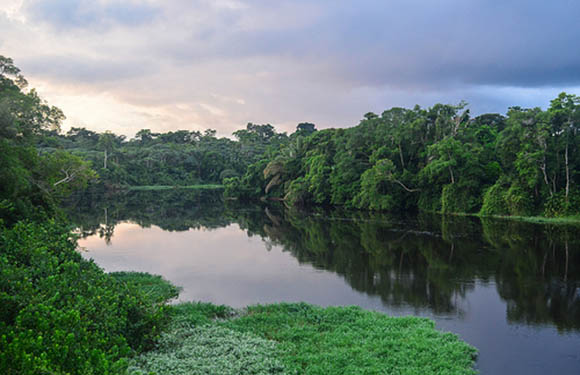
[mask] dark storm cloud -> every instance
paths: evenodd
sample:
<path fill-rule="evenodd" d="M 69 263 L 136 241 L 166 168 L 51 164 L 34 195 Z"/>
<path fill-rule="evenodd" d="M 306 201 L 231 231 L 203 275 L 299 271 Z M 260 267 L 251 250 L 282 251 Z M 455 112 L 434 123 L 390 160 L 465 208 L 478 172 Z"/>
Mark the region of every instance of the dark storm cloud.
<path fill-rule="evenodd" d="M 339 82 L 353 87 L 366 86 L 389 86 L 397 88 L 423 88 L 464 85 L 490 85 L 526 87 L 572 85 L 580 84 L 580 49 L 575 47 L 580 37 L 580 1 L 496 0 L 387 1 L 369 0 L 356 1 L 264 1 L 230 2 L 239 6 L 216 6 L 219 2 L 199 0 L 159 2 L 159 9 L 144 2 L 72 0 L 35 0 L 28 3 L 27 9 L 35 17 L 60 28 L 90 28 L 113 24 L 134 25 L 159 20 L 153 27 L 161 27 L 169 36 L 161 43 L 147 45 L 147 53 L 153 58 L 171 59 L 188 64 L 211 60 L 234 60 L 242 58 L 267 57 L 283 58 L 303 63 L 325 65 L 325 74 L 307 78 Z M 232 5 L 226 1 L 221 4 Z"/>
<path fill-rule="evenodd" d="M 350 10 L 344 7 L 326 27 L 335 27 L 343 48 L 339 54 L 347 62 L 338 69 L 364 84 L 423 85 L 467 84 L 472 85 L 501 85 L 529 87 L 580 83 L 580 49 L 573 47 L 580 37 L 580 2 L 574 1 L 489 1 L 406 1 L 374 2 L 373 7 Z"/>
<path fill-rule="evenodd" d="M 448 85 L 479 85 L 486 84 L 528 87 L 580 84 L 580 49 L 575 47 L 580 37 L 580 1 L 498 1 L 488 0 L 460 1 L 454 0 L 432 1 L 365 1 L 351 2 L 323 1 L 314 2 L 296 1 L 290 3 L 257 1 L 249 2 L 247 13 L 266 13 L 280 20 L 285 20 L 283 4 L 317 4 L 320 15 L 312 22 L 293 28 L 291 23 L 283 28 L 244 29 L 235 27 L 238 19 L 228 11 L 226 20 L 217 15 L 214 24 L 206 25 L 206 32 L 185 34 L 182 42 L 160 46 L 162 50 L 181 60 L 229 59 L 260 56 L 282 56 L 309 62 L 325 62 L 334 74 L 331 79 L 343 80 L 353 85 L 431 86 Z"/>
<path fill-rule="evenodd" d="M 117 0 L 104 3 L 97 0 L 30 0 L 26 2 L 26 10 L 35 20 L 48 23 L 58 29 L 72 29 L 101 27 L 111 27 L 114 25 L 134 26 L 149 22 L 156 16 L 158 9 L 141 2 Z"/>

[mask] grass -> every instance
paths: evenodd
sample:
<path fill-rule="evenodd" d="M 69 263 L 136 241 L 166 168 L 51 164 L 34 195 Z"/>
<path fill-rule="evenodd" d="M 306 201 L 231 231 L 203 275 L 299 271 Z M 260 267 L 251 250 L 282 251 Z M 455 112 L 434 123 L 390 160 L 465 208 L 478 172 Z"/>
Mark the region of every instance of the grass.
<path fill-rule="evenodd" d="M 178 186 L 164 185 L 142 186 L 128 186 L 127 189 L 133 191 L 155 191 L 162 190 L 181 189 L 204 190 L 214 190 L 223 189 L 224 187 L 223 185 L 215 184 L 202 184 L 200 185 L 192 185 Z"/>
<path fill-rule="evenodd" d="M 424 318 L 410 317 L 397 318 L 355 307 L 335 307 L 323 308 L 303 303 L 264 305 L 251 306 L 243 310 L 235 310 L 228 307 L 199 303 L 186 303 L 174 306 L 171 311 L 172 322 L 169 329 L 162 335 L 157 349 L 133 359 L 128 373 L 135 375 L 154 373 L 159 375 L 168 374 L 407 374 L 474 374 L 473 365 L 477 351 L 450 333 L 443 333 L 435 330 L 433 321 Z"/>

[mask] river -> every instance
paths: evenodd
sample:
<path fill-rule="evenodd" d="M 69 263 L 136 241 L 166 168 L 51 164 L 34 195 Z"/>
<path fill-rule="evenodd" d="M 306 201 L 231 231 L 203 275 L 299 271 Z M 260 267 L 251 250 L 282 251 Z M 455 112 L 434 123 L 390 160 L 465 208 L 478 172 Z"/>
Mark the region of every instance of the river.
<path fill-rule="evenodd" d="M 85 257 L 91 258 L 107 271 L 133 270 L 159 274 L 183 288 L 180 301 L 203 301 L 240 307 L 252 304 L 288 301 L 303 301 L 320 305 L 355 305 L 393 315 L 418 315 L 434 319 L 439 329 L 455 333 L 479 350 L 476 368 L 483 374 L 580 374 L 580 228 L 574 226 L 529 224 L 512 221 L 421 214 L 402 216 L 341 210 L 290 211 L 279 204 L 246 205 L 222 200 L 219 194 L 205 191 L 169 190 L 78 197 L 70 201 L 68 211 L 81 236 L 79 244 Z"/>

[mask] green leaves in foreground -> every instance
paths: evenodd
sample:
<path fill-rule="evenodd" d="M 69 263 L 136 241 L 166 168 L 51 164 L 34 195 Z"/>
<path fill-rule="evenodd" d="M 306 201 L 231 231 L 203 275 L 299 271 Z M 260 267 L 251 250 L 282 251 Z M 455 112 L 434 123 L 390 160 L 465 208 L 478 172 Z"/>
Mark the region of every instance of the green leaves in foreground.
<path fill-rule="evenodd" d="M 11 228 L 0 228 L 0 374 L 12 375 L 67 374 L 124 374 L 128 356 L 151 347 L 167 319 L 165 301 L 176 294 L 175 288 L 159 277 L 134 273 L 117 274 L 116 278 L 103 272 L 94 262 L 85 260 L 76 250 L 76 243 L 65 226 L 49 221 L 41 224 L 19 223 Z"/>
<path fill-rule="evenodd" d="M 143 374 L 151 372 L 158 374 L 378 374 L 474 374 L 473 366 L 476 350 L 458 339 L 455 335 L 436 331 L 431 320 L 413 317 L 393 318 L 380 313 L 363 310 L 357 307 L 335 307 L 323 308 L 301 303 L 249 307 L 240 317 L 230 317 L 233 310 L 206 304 L 189 304 L 177 306 L 171 330 L 163 335 L 158 350 L 143 355 L 133 362 L 132 374 Z M 220 320 L 210 320 L 214 316 Z M 218 314 L 216 309 L 223 309 Z"/>

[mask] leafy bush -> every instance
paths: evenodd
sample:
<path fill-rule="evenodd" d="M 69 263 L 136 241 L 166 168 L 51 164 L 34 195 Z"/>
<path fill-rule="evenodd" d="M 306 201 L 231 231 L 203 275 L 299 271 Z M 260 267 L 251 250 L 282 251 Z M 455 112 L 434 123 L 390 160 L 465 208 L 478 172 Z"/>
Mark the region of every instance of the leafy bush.
<path fill-rule="evenodd" d="M 119 281 L 104 272 L 91 261 L 84 260 L 76 250 L 76 242 L 71 238 L 67 228 L 52 221 L 43 224 L 19 223 L 10 229 L 0 229 L 0 314 L 0 374 L 106 374 L 121 373 L 126 366 L 125 358 L 135 351 L 140 351 L 151 347 L 165 319 L 164 307 L 159 296 L 153 298 L 140 290 L 137 285 Z"/>
<path fill-rule="evenodd" d="M 495 182 L 495 184 L 488 188 L 484 194 L 482 207 L 480 211 L 480 215 L 507 215 L 508 213 L 505 197 L 507 189 L 501 181 Z"/>
<path fill-rule="evenodd" d="M 547 198 L 544 207 L 544 215 L 548 217 L 559 217 L 573 215 L 577 215 L 580 211 L 580 192 L 576 190 L 572 190 L 567 200 L 565 195 L 565 191 L 561 191 Z"/>
<path fill-rule="evenodd" d="M 360 179 L 360 191 L 353 199 L 353 205 L 358 208 L 362 209 L 379 210 L 395 210 L 397 207 L 397 203 L 393 197 L 389 188 L 391 183 L 388 180 L 388 175 L 391 174 L 394 167 L 393 163 L 387 159 L 380 159 L 374 166 L 363 173 Z"/>
<path fill-rule="evenodd" d="M 420 193 L 418 201 L 418 208 L 423 211 L 428 212 L 440 212 L 442 208 L 441 207 L 441 193 L 436 189 L 422 190 Z"/>
<path fill-rule="evenodd" d="M 287 189 L 284 199 L 289 205 L 293 206 L 302 205 L 311 201 L 311 194 L 308 190 L 308 184 L 304 177 L 300 177 L 290 183 Z"/>
<path fill-rule="evenodd" d="M 510 214 L 514 216 L 529 216 L 533 214 L 533 202 L 530 193 L 526 191 L 518 184 L 514 183 L 508 190 L 505 195 L 505 201 Z"/>

